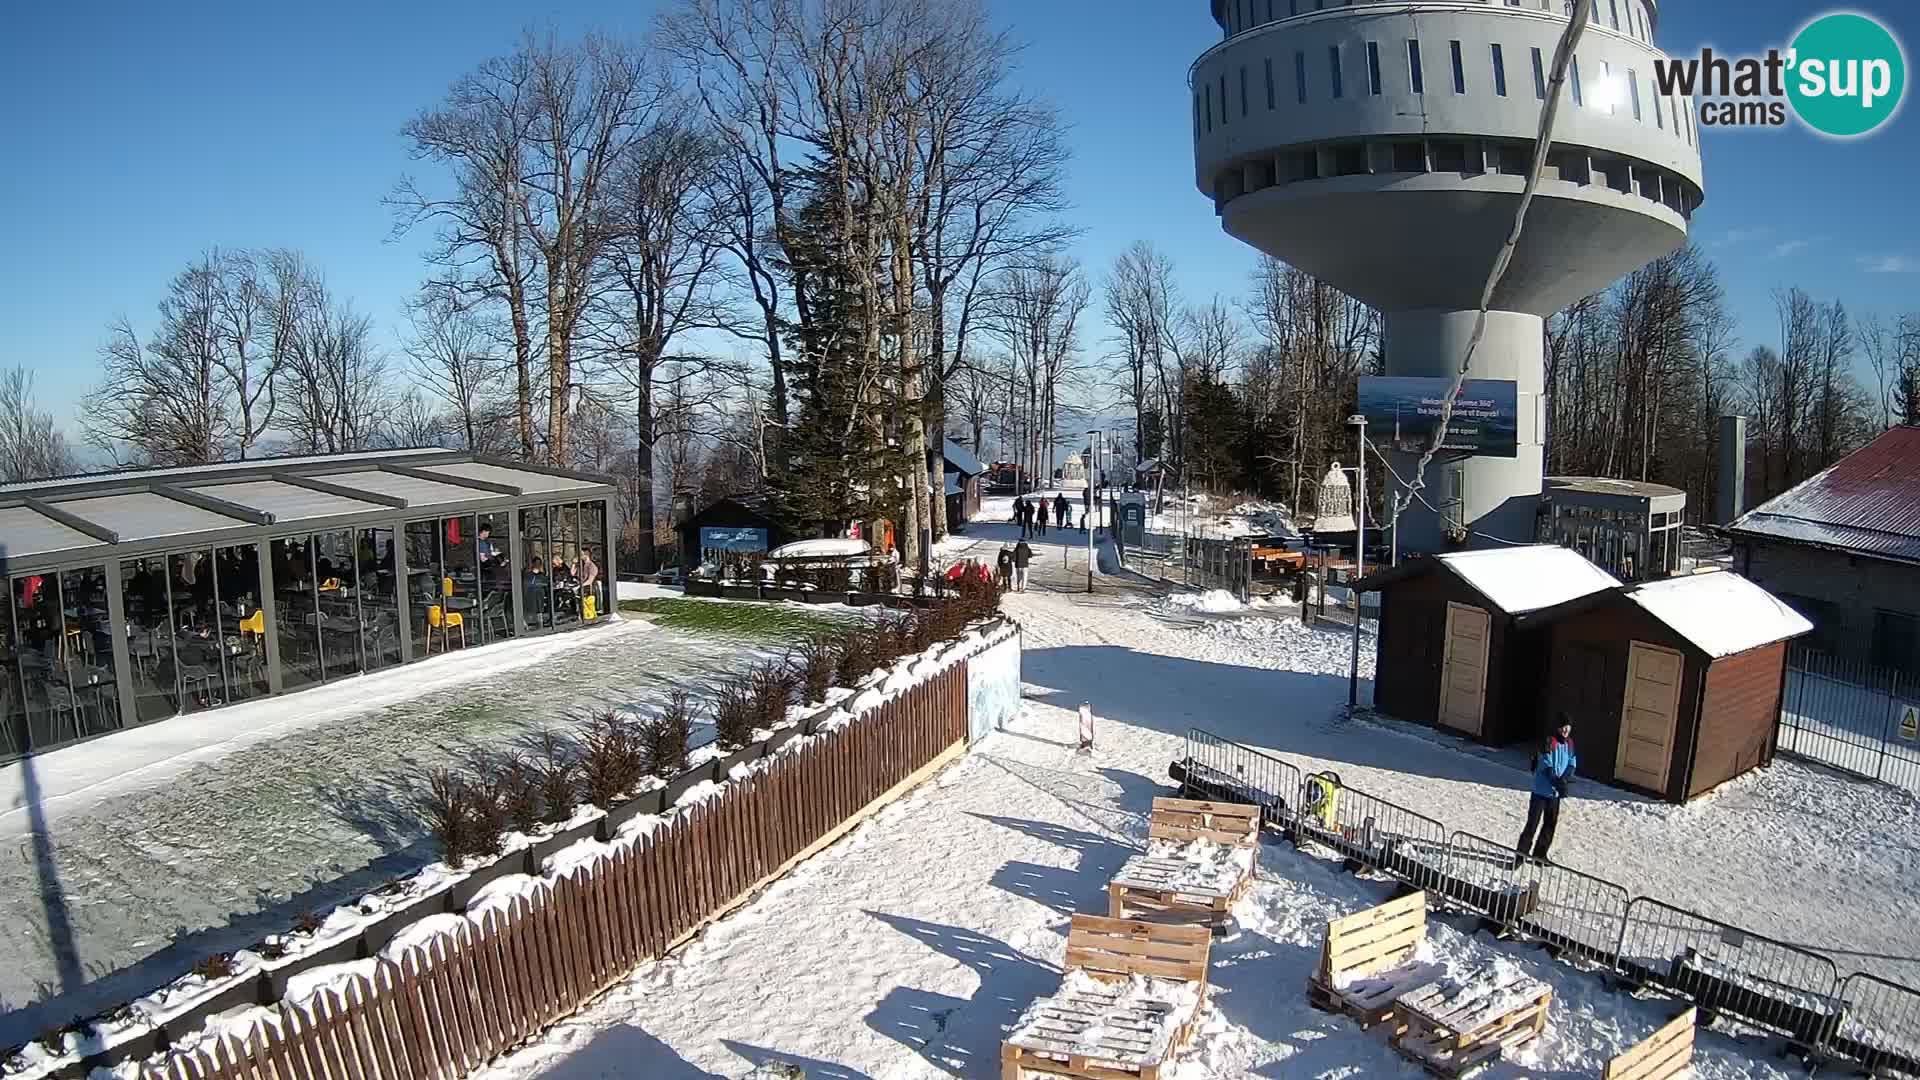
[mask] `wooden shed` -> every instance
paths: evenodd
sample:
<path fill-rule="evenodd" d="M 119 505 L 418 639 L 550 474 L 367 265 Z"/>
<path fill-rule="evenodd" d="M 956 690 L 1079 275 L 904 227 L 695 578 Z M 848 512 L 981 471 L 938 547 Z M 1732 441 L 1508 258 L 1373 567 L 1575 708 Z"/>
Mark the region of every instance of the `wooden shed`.
<path fill-rule="evenodd" d="M 1541 671 L 1547 659 L 1543 621 L 1524 629 L 1515 625 L 1518 617 L 1618 586 L 1619 582 L 1572 550 L 1551 545 L 1531 545 L 1415 558 L 1362 580 L 1359 589 L 1381 594 L 1374 705 L 1395 718 L 1447 728 L 1493 746 L 1542 736 L 1545 720 L 1540 701 Z"/>
<path fill-rule="evenodd" d="M 1715 571 L 1600 592 L 1522 617 L 1519 625 L 1543 632 L 1551 645 L 1546 695 L 1549 716 L 1564 711 L 1573 721 L 1581 775 L 1674 802 L 1684 802 L 1772 759 L 1789 640 L 1812 630 L 1811 623 L 1778 599 L 1737 573 Z"/>

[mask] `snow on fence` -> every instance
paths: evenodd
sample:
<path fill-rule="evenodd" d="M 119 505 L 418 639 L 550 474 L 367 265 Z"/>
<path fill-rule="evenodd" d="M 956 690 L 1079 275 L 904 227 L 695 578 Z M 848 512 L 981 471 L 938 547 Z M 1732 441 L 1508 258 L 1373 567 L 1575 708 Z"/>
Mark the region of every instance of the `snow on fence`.
<path fill-rule="evenodd" d="M 963 661 L 794 750 L 746 769 L 673 815 L 609 844 L 595 842 L 550 882 L 527 877 L 476 916 L 453 917 L 448 929 L 346 966 L 307 996 L 211 1025 L 200 1044 L 140 1064 L 137 1080 L 248 1080 L 267 1076 L 305 1080 L 449 1080 L 467 1075 L 621 980 L 638 964 L 664 954 L 855 821 L 865 809 L 966 740 L 968 661 Z"/>
<path fill-rule="evenodd" d="M 1724 1013 L 1786 1035 L 1798 1045 L 1884 1073 L 1920 1077 L 1920 991 L 1860 972 L 1841 980 L 1831 958 L 1645 897 L 1633 897 L 1618 884 L 1549 863 L 1520 858 L 1511 847 L 1460 830 L 1447 835 L 1438 822 L 1338 782 L 1332 773 L 1308 774 L 1275 755 L 1190 728 L 1183 757 L 1169 771 L 1187 792 L 1262 805 L 1264 826 L 1330 848 L 1342 858 L 1441 896 L 1525 938 L 1580 956 L 1640 985 L 1694 1001 L 1705 1014 Z M 1335 779 L 1332 790 L 1314 791 L 1316 780 Z"/>

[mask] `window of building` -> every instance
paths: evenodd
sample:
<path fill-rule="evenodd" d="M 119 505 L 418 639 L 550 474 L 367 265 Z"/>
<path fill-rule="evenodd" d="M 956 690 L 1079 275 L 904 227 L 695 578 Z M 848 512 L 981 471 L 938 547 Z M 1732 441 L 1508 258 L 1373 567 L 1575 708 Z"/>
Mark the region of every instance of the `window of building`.
<path fill-rule="evenodd" d="M 1424 81 L 1419 42 L 1411 38 L 1407 43 L 1407 48 L 1410 82 L 1412 92 L 1416 94 L 1424 94 Z"/>
<path fill-rule="evenodd" d="M 1659 129 L 1664 130 L 1665 126 L 1664 117 L 1664 112 L 1662 104 L 1662 96 L 1657 91 L 1653 96 L 1653 101 L 1656 117 L 1656 124 Z"/>
<path fill-rule="evenodd" d="M 174 715 L 179 710 L 172 658 L 172 619 L 164 558 L 148 557 L 121 562 L 122 598 L 134 692 L 135 723 L 144 723 Z M 0 757 L 6 752 L 4 736 L 0 734 Z"/>
<path fill-rule="evenodd" d="M 1342 98 L 1343 91 L 1343 76 L 1339 45 L 1329 46 L 1328 53 L 1329 57 L 1331 93 L 1334 99 Z"/>
<path fill-rule="evenodd" d="M 1507 89 L 1502 46 L 1498 43 L 1490 45 L 1495 91 L 1497 96 L 1507 97 Z"/>
<path fill-rule="evenodd" d="M 1628 80 L 1633 118 L 1637 121 L 1642 121 L 1641 99 L 1638 86 L 1637 71 L 1629 68 L 1628 75 Z"/>
<path fill-rule="evenodd" d="M 1618 0 L 1608 0 L 1610 28 L 1616 31 L 1620 29 L 1618 10 Z"/>
<path fill-rule="evenodd" d="M 1195 137 L 1197 138 L 1202 133 L 1201 118 L 1201 99 L 1197 94 L 1193 101 L 1193 121 Z"/>
<path fill-rule="evenodd" d="M 1547 86 L 1541 48 L 1532 48 L 1531 53 L 1532 71 L 1537 100 L 1545 101 Z"/>
<path fill-rule="evenodd" d="M 1582 87 L 1577 56 L 1570 57 L 1570 82 L 1573 102 L 1576 107 L 1583 105 Z"/>
<path fill-rule="evenodd" d="M 1289 0 L 1289 16 L 1297 16 L 1299 12 L 1299 0 Z"/>
<path fill-rule="evenodd" d="M 1610 63 L 1602 60 L 1602 75 L 1603 81 L 1601 85 L 1606 104 L 1608 114 L 1613 116 L 1617 111 L 1617 101 L 1618 95 L 1612 79 Z"/>
<path fill-rule="evenodd" d="M 1269 110 L 1273 110 L 1276 106 L 1275 84 L 1272 58 L 1270 57 L 1264 60 L 1264 68 L 1266 99 L 1266 105 Z"/>
<path fill-rule="evenodd" d="M 1466 143 L 1446 140 L 1429 142 L 1429 149 L 1433 171 L 1443 172 L 1465 173 L 1467 164 Z"/>
<path fill-rule="evenodd" d="M 1393 157 L 1394 171 L 1411 173 L 1424 172 L 1426 168 L 1424 143 L 1419 142 L 1395 142 L 1393 146 Z"/>
<path fill-rule="evenodd" d="M 1249 110 L 1248 99 L 1248 87 L 1247 70 L 1244 65 L 1239 68 L 1239 96 L 1243 118 L 1248 115 Z"/>
<path fill-rule="evenodd" d="M 1368 41 L 1367 50 L 1369 89 L 1370 95 L 1377 96 L 1382 95 L 1382 82 L 1377 42 Z"/>
<path fill-rule="evenodd" d="M 1342 144 L 1333 149 L 1333 174 L 1342 176 L 1347 175 L 1359 175 L 1368 173 L 1366 148 L 1365 144 Z"/>
<path fill-rule="evenodd" d="M 1219 77 L 1219 87 L 1220 119 L 1222 128 L 1228 125 L 1229 115 L 1226 77 L 1224 71 Z"/>
<path fill-rule="evenodd" d="M 1456 94 L 1466 94 L 1466 88 L 1462 55 L 1462 46 L 1460 40 L 1452 40 L 1450 44 L 1454 89 Z"/>
<path fill-rule="evenodd" d="M 1304 51 L 1295 51 L 1296 87 L 1298 103 L 1305 104 L 1307 100 L 1307 75 Z"/>
<path fill-rule="evenodd" d="M 526 566 L 522 573 L 522 611 L 523 625 L 530 630 L 549 628 L 553 625 L 552 610 L 552 590 L 549 572 L 552 555 L 549 546 L 548 515 L 545 507 L 533 507 L 521 509 L 520 533 Z"/>
<path fill-rule="evenodd" d="M 1213 127 L 1212 86 L 1210 82 L 1203 89 L 1206 130 L 1210 132 Z"/>

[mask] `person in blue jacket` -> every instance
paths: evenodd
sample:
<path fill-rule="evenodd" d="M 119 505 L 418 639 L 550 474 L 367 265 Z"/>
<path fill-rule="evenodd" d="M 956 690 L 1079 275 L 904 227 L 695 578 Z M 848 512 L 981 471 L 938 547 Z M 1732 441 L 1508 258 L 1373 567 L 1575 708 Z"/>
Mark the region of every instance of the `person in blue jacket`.
<path fill-rule="evenodd" d="M 1516 849 L 1522 858 L 1530 854 L 1534 859 L 1545 862 L 1555 835 L 1562 800 L 1577 767 L 1577 756 L 1572 738 L 1572 722 L 1564 711 L 1558 715 L 1557 731 L 1548 740 L 1543 750 L 1534 756 L 1530 800 L 1526 823 Z"/>

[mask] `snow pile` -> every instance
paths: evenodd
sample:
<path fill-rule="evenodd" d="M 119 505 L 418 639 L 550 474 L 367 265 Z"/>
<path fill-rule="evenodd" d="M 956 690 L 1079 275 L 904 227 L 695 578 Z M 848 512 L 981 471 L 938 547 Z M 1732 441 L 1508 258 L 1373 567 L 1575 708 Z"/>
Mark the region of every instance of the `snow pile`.
<path fill-rule="evenodd" d="M 1437 555 L 1439 561 L 1507 614 L 1514 615 L 1547 608 L 1619 585 L 1619 581 L 1575 551 L 1555 545 L 1532 545 Z"/>
<path fill-rule="evenodd" d="M 1247 607 L 1235 595 L 1225 589 L 1214 589 L 1199 593 L 1177 593 L 1166 597 L 1164 602 L 1167 607 L 1210 614 L 1225 614 L 1243 611 Z"/>
<path fill-rule="evenodd" d="M 1723 657 L 1811 632 L 1811 623 L 1780 600 L 1742 576 L 1729 571 L 1715 571 L 1647 583 L 1628 590 L 1624 595 L 1714 658 Z"/>
<path fill-rule="evenodd" d="M 1252 873 L 1258 853 L 1252 848 L 1199 839 L 1184 843 L 1163 838 L 1149 841 L 1147 857 L 1179 864 L 1181 869 L 1172 887 L 1178 889 L 1188 888 L 1182 882 L 1204 883 L 1225 881 L 1230 885 Z"/>

